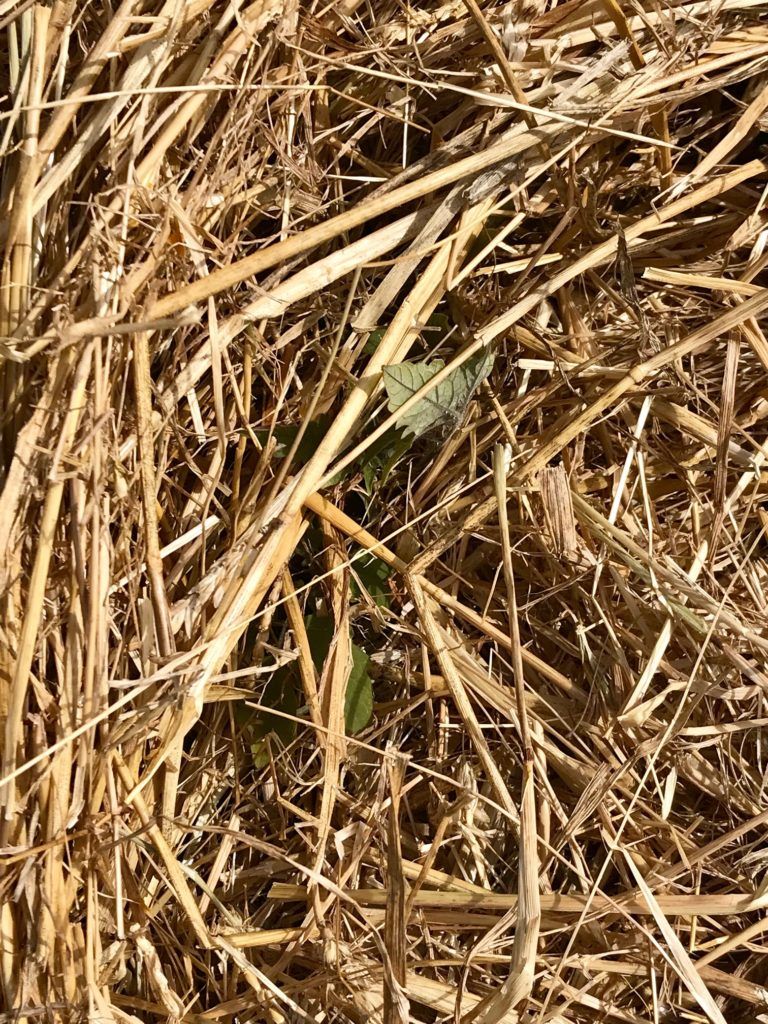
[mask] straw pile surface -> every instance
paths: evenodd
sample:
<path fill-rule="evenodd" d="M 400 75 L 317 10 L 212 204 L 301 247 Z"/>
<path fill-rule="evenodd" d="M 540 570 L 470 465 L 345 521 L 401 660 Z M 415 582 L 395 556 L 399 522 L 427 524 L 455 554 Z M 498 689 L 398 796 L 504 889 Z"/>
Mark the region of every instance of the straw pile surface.
<path fill-rule="evenodd" d="M 424 0 L 241 0 L 122 0 L 115 4 L 2 0 L 0 418 L 0 1020 L 246 1022 L 717 1022 L 768 1020 L 766 852 L 768 485 L 768 6 L 760 0 Z"/>

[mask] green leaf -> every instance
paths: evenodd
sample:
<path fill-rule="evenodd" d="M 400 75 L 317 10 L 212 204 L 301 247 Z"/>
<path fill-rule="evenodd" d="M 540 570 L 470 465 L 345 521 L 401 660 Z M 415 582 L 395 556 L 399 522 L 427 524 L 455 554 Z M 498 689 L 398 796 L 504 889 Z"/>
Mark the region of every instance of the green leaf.
<path fill-rule="evenodd" d="M 429 343 L 433 347 L 445 340 L 450 334 L 453 328 L 451 321 L 447 315 L 439 312 L 434 312 L 430 317 L 428 321 L 424 332 Z"/>
<path fill-rule="evenodd" d="M 270 762 L 267 737 L 272 734 L 286 746 L 290 744 L 296 735 L 297 722 L 279 715 L 261 711 L 251 731 L 251 750 L 256 768 L 263 767 Z M 267 684 L 260 702 L 263 706 L 270 707 L 289 715 L 296 715 L 299 705 L 299 696 L 294 675 L 291 666 L 284 666 L 277 670 Z"/>
<path fill-rule="evenodd" d="M 268 741 L 266 735 L 256 739 L 250 744 L 250 749 L 254 764 L 257 769 L 261 769 L 266 767 L 270 761 Z"/>
<path fill-rule="evenodd" d="M 475 389 L 489 375 L 493 362 L 493 354 L 485 348 L 458 367 L 399 418 L 399 424 L 407 432 L 418 437 L 438 427 L 454 429 L 463 415 Z M 389 412 L 396 413 L 406 401 L 445 366 L 443 360 L 434 360 L 427 363 L 404 362 L 383 368 L 384 382 L 389 401 Z"/>
<path fill-rule="evenodd" d="M 295 458 L 296 466 L 302 466 L 308 462 L 327 432 L 329 426 L 327 418 L 323 416 L 308 423 L 297 450 Z M 290 424 L 275 427 L 273 434 L 276 444 L 274 454 L 275 458 L 284 458 L 288 453 L 298 433 L 299 427 L 295 424 Z M 269 433 L 267 429 L 259 429 L 254 432 L 261 443 L 266 443 Z"/>
<path fill-rule="evenodd" d="M 369 495 L 373 494 L 374 487 L 377 482 L 383 485 L 394 467 L 411 446 L 412 439 L 404 436 L 400 430 L 394 427 L 389 429 L 372 445 L 361 456 L 360 465 L 366 490 Z"/>
<path fill-rule="evenodd" d="M 352 654 L 352 667 L 348 681 L 345 699 L 345 725 L 347 733 L 352 734 L 357 733 L 367 726 L 372 716 L 373 704 L 372 682 L 368 672 L 369 658 L 354 642 L 351 646 Z"/>
<path fill-rule="evenodd" d="M 373 706 L 373 696 L 372 683 L 368 672 L 369 658 L 362 649 L 351 643 L 352 664 L 345 697 L 345 726 L 348 733 L 358 732 L 366 726 L 371 718 Z M 321 671 L 329 652 L 334 630 L 332 618 L 324 616 L 308 616 L 306 622 L 307 633 L 313 661 L 317 670 Z"/>
<path fill-rule="evenodd" d="M 283 715 L 296 715 L 300 705 L 300 692 L 293 665 L 286 665 L 277 670 L 267 684 L 260 701 L 261 705 L 284 714 L 276 714 L 261 710 L 254 717 L 244 718 L 239 723 L 247 735 L 255 767 L 262 768 L 269 764 L 271 739 L 279 740 L 283 746 L 289 745 L 296 736 L 297 722 Z M 368 671 L 369 659 L 363 650 L 352 642 L 351 646 L 352 664 L 345 699 L 345 726 L 348 733 L 358 732 L 368 724 L 372 715 L 373 701 L 372 683 Z M 308 616 L 306 622 L 307 631 L 313 662 L 320 673 L 328 655 L 334 632 L 333 620 L 326 616 Z M 381 574 L 376 566 L 371 570 Z"/>
<path fill-rule="evenodd" d="M 329 652 L 334 633 L 333 621 L 330 617 L 311 615 L 306 617 L 306 628 L 313 662 L 318 673 L 321 673 Z"/>
<path fill-rule="evenodd" d="M 377 329 L 370 332 L 370 333 L 363 348 L 363 355 L 372 356 L 376 351 L 385 333 L 384 329 Z"/>
<path fill-rule="evenodd" d="M 362 585 L 378 607 L 388 606 L 390 594 L 386 585 L 392 569 L 380 559 L 373 556 L 364 556 L 355 560 L 352 565 L 353 573 L 357 575 Z M 359 588 L 353 577 L 351 584 L 351 591 L 359 593 Z"/>
<path fill-rule="evenodd" d="M 294 457 L 294 470 L 306 465 L 319 446 L 326 434 L 329 426 L 329 418 L 326 414 L 309 422 L 303 434 Z M 289 424 L 275 427 L 273 434 L 276 444 L 273 455 L 277 459 L 282 459 L 287 456 L 299 431 L 298 425 Z M 254 432 L 260 443 L 265 444 L 269 436 L 269 431 L 265 429 L 259 429 Z M 343 480 L 344 472 L 335 475 L 326 482 L 332 486 Z"/>
<path fill-rule="evenodd" d="M 376 479 L 377 464 L 374 461 L 370 460 L 365 462 L 362 468 L 363 479 L 367 493 L 371 496 Z"/>

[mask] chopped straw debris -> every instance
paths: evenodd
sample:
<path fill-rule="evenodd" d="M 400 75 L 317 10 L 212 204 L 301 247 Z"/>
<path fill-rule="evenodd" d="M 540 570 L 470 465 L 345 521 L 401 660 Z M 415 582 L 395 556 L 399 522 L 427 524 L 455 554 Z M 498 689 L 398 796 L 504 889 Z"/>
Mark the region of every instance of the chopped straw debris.
<path fill-rule="evenodd" d="M 766 830 L 768 591 L 768 4 L 765 0 L 405 0 L 119 0 L 1 0 L 0 220 L 0 601 L 0 1021 L 535 1024 L 768 1021 Z"/>

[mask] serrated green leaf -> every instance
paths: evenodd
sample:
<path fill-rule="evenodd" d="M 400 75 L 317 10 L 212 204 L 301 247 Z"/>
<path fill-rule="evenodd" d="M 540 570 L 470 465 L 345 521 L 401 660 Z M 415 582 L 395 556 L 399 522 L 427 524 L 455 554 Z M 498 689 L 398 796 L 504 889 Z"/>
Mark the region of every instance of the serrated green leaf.
<path fill-rule="evenodd" d="M 434 360 L 428 363 L 405 362 L 383 367 L 383 379 L 388 398 L 389 412 L 396 413 L 405 402 L 444 367 L 444 360 Z M 406 431 L 414 435 L 418 435 L 427 432 L 443 419 L 444 413 L 438 402 L 437 389 L 432 390 L 399 420 L 399 425 Z"/>
<path fill-rule="evenodd" d="M 400 417 L 398 421 L 403 430 L 415 436 L 419 436 L 439 427 L 455 428 L 465 411 L 475 389 L 489 375 L 493 362 L 493 354 L 486 348 L 467 360 Z M 441 370 L 445 364 L 441 359 L 425 363 L 404 362 L 383 368 L 384 383 L 387 392 L 389 411 L 395 414 L 408 399 Z"/>

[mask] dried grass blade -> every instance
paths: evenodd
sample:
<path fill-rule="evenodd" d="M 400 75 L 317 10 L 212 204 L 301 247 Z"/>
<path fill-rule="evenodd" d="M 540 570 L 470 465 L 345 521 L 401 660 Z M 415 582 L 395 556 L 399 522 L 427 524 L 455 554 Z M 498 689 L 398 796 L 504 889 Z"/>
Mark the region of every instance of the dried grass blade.
<path fill-rule="evenodd" d="M 83 410 L 85 391 L 91 368 L 92 350 L 90 344 L 81 357 L 74 372 L 68 406 L 64 415 L 44 503 L 33 569 L 29 584 L 6 717 L 2 769 L 3 776 L 9 776 L 15 768 L 22 731 L 24 710 L 38 635 L 42 619 L 49 568 L 54 549 L 55 536 L 65 482 L 60 460 L 69 451 Z M 15 803 L 15 788 L 12 784 L 0 785 L 0 803 L 5 807 L 5 818 L 13 818 Z M 66 379 L 75 355 L 68 353 L 62 357 L 60 373 Z"/>
<path fill-rule="evenodd" d="M 665 916 L 680 917 L 706 916 L 721 917 L 751 913 L 768 908 L 768 895 L 740 892 L 741 893 L 688 895 L 660 894 L 654 898 L 657 906 Z M 581 915 L 586 905 L 597 916 L 624 914 L 635 916 L 648 916 L 651 912 L 644 896 L 638 896 L 636 890 L 611 896 L 598 893 L 593 896 L 542 892 L 539 897 L 542 914 Z M 517 909 L 519 899 L 517 894 L 461 890 L 435 891 L 422 889 L 413 900 L 415 908 L 453 909 L 461 912 L 472 910 L 498 912 Z M 287 883 L 273 883 L 269 891 L 269 898 L 278 901 L 305 901 L 307 894 L 306 886 Z M 386 902 L 386 892 L 381 889 L 350 889 L 343 892 L 362 907 L 383 907 Z"/>
<path fill-rule="evenodd" d="M 575 560 L 578 554 L 579 547 L 572 504 L 571 491 L 565 468 L 561 463 L 554 466 L 543 469 L 540 475 L 541 497 L 549 530 L 556 555 L 569 561 Z"/>
<path fill-rule="evenodd" d="M 482 733 L 476 714 L 449 651 L 448 639 L 437 623 L 433 610 L 420 582 L 415 578 L 406 575 L 406 583 L 414 601 L 424 633 L 425 638 L 446 680 L 453 700 L 479 759 L 495 792 L 498 801 L 514 822 L 518 820 L 518 813 L 503 777 Z"/>
<path fill-rule="evenodd" d="M 410 567 L 385 545 L 320 494 L 310 494 L 305 501 L 305 506 L 330 522 L 366 549 L 403 574 L 410 573 Z M 511 642 L 508 634 L 493 623 L 426 578 L 420 577 L 419 581 L 426 593 L 445 608 L 452 611 L 465 621 L 504 647 L 509 647 Z M 585 697 L 572 681 L 529 650 L 523 648 L 521 654 L 523 661 L 579 703 L 584 703 Z"/>
<path fill-rule="evenodd" d="M 712 1024 L 727 1024 L 726 1020 L 713 998 L 674 930 L 671 926 L 629 852 L 624 850 L 624 855 L 627 865 L 646 901 L 649 909 L 667 944 L 668 951 L 662 950 L 666 958 L 695 999 Z"/>
<path fill-rule="evenodd" d="M 384 930 L 384 943 L 388 954 L 389 962 L 384 973 L 384 992 L 383 1015 L 384 1024 L 407 1024 L 410 1018 L 408 1001 L 406 993 L 406 920 L 405 916 L 406 884 L 403 872 L 400 827 L 402 785 L 404 778 L 404 764 L 400 758 L 394 758 L 387 761 L 390 795 L 390 805 L 387 827 L 387 899 Z"/>
<path fill-rule="evenodd" d="M 698 351 L 751 316 L 757 315 L 768 307 L 768 288 L 737 307 L 726 311 L 709 324 L 693 332 L 686 338 L 674 344 L 646 361 L 631 368 L 623 378 L 609 388 L 586 409 L 574 416 L 569 423 L 550 440 L 541 445 L 514 473 L 515 484 L 521 485 L 534 476 L 601 415 L 619 403 L 628 392 L 669 364 Z M 484 500 L 469 514 L 461 525 L 454 528 L 425 548 L 411 564 L 411 571 L 420 574 L 464 533 L 476 530 L 492 515 L 496 507 L 495 495 Z M 433 386 L 444 371 L 440 371 L 429 383 Z M 465 358 L 477 343 L 462 353 Z"/>
<path fill-rule="evenodd" d="M 734 332 L 728 337 L 721 393 L 720 415 L 718 421 L 717 456 L 713 500 L 715 514 L 710 535 L 710 560 L 715 558 L 718 538 L 724 519 L 728 466 L 729 444 L 733 423 L 736 387 L 740 353 L 740 341 L 738 333 Z"/>
<path fill-rule="evenodd" d="M 763 87 L 757 94 L 755 98 L 746 108 L 731 129 L 720 141 L 676 187 L 676 191 L 680 191 L 689 184 L 706 176 L 720 164 L 725 163 L 730 154 L 746 137 L 768 109 L 768 87 Z"/>
<path fill-rule="evenodd" d="M 279 263 L 287 261 L 309 250 L 388 212 L 479 172 L 539 143 L 539 139 L 532 133 L 516 136 L 490 147 L 483 152 L 466 157 L 383 196 L 374 202 L 364 203 L 325 222 L 273 245 L 252 256 L 214 272 L 204 281 L 198 281 L 182 287 L 157 301 L 151 308 L 151 316 L 165 316 L 208 298 Z"/>
<path fill-rule="evenodd" d="M 497 1024 L 505 1019 L 510 1011 L 525 1003 L 531 995 L 540 930 L 541 916 L 539 885 L 539 866 L 534 770 L 534 755 L 524 692 L 525 687 L 507 506 L 505 452 L 503 446 L 496 445 L 493 456 L 494 483 L 498 504 L 503 566 L 508 600 L 508 615 L 511 640 L 518 722 L 523 753 L 523 773 L 520 820 L 519 864 L 518 868 L 519 896 L 515 933 L 509 975 L 488 1003 L 480 1011 L 475 1019 L 480 1024 Z"/>
<path fill-rule="evenodd" d="M 112 754 L 118 776 L 125 791 L 143 826 L 152 840 L 165 867 L 175 895 L 189 922 L 198 941 L 207 949 L 213 946 L 210 934 L 200 912 L 198 904 L 190 889 L 185 875 L 158 825 L 153 821 L 141 794 L 137 792 L 136 782 L 122 757 L 117 751 Z"/>
<path fill-rule="evenodd" d="M 330 525 L 324 524 L 327 556 L 331 572 L 330 583 L 332 590 L 331 602 L 334 633 L 321 678 L 320 702 L 326 736 L 324 748 L 323 782 L 314 869 L 317 874 L 322 874 L 327 842 L 332 828 L 332 817 L 339 787 L 339 772 L 347 750 L 344 713 L 346 693 L 352 665 L 351 637 L 349 618 L 349 573 L 340 536 Z"/>

